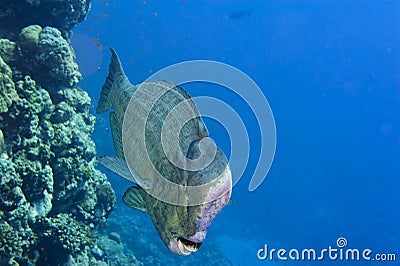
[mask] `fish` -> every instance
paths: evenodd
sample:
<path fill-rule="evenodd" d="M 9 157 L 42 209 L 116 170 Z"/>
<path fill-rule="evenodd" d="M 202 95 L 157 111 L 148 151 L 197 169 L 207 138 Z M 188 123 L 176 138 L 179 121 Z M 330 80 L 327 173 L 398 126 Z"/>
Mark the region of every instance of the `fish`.
<path fill-rule="evenodd" d="M 93 43 L 98 47 L 96 48 L 102 49 L 102 46 L 100 42 L 99 41 L 98 37 L 97 37 L 93 39 Z"/>
<path fill-rule="evenodd" d="M 202 141 L 209 138 L 208 131 L 196 106 L 190 96 L 183 88 L 165 80 L 147 81 L 135 85 L 131 83 L 125 74 L 117 54 L 114 49 L 110 48 L 111 58 L 108 75 L 102 89 L 96 112 L 98 114 L 111 110 L 110 115 L 110 125 L 116 156 L 97 156 L 98 162 L 121 177 L 133 183 L 131 187 L 126 190 L 122 199 L 127 206 L 148 213 L 161 239 L 169 250 L 177 255 L 186 256 L 195 252 L 201 247 L 211 223 L 224 207 L 229 204 L 232 190 L 232 176 L 228 161 L 224 153 L 216 146 L 215 155 L 207 166 L 199 169 L 184 169 L 169 161 L 164 152 L 161 140 L 161 133 L 163 124 L 169 114 L 174 115 L 171 111 L 181 103 L 186 102 L 195 116 L 183 125 L 178 137 L 179 148 L 188 160 L 195 160 L 208 151 L 201 146 Z M 172 193 L 171 198 L 178 197 L 188 203 L 192 197 L 201 199 L 197 204 L 176 204 L 150 192 L 158 184 L 151 178 L 143 178 L 144 174 L 154 173 L 141 161 L 144 155 L 140 154 L 136 157 L 128 157 L 124 151 L 122 139 L 124 116 L 127 111 L 131 98 L 135 98 L 140 87 L 145 87 L 145 99 L 150 98 L 164 88 L 169 88 L 156 103 L 146 120 L 146 133 L 145 137 L 146 147 L 150 147 L 149 156 L 157 171 L 164 177 L 175 184 L 180 184 L 180 190 Z M 144 100 L 139 102 L 140 107 L 131 114 L 134 118 L 141 119 L 141 107 L 149 104 Z M 139 138 L 134 131 L 129 133 L 131 144 L 135 146 Z M 164 137 L 171 142 L 176 135 L 167 133 Z M 161 187 L 160 195 L 171 190 L 167 187 Z M 190 190 L 198 185 L 201 190 Z"/>

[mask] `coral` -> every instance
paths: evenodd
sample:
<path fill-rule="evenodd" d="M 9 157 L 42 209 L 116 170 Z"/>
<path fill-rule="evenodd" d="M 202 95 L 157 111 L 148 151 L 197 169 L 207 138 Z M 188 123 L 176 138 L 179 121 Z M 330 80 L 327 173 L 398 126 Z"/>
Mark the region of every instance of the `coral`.
<path fill-rule="evenodd" d="M 106 236 L 100 236 L 99 242 L 98 244 L 100 252 L 99 252 L 98 256 L 106 261 L 107 261 L 108 265 L 112 266 L 123 265 L 144 265 L 138 261 L 133 254 L 133 253 L 125 250 L 122 243 L 119 243 L 113 240 Z"/>
<path fill-rule="evenodd" d="M 2 25 L 0 32 L 0 38 L 6 38 L 14 41 L 21 29 L 27 25 L 34 25 L 49 26 L 57 28 L 62 32 L 64 37 L 69 38 L 72 28 L 79 22 L 83 21 L 90 7 L 90 0 L 18 0 L 3 0 L 0 4 L 0 25 Z"/>
<path fill-rule="evenodd" d="M 69 214 L 62 213 L 53 218 L 42 217 L 32 226 L 33 230 L 40 232 L 36 241 L 40 249 L 37 264 L 58 265 L 67 262 L 67 265 L 141 265 L 132 253 L 125 251 L 122 243 L 118 243 L 103 235 L 96 232 L 92 232 L 88 226 L 77 221 Z"/>
<path fill-rule="evenodd" d="M 75 62 L 75 57 L 74 52 L 70 44 L 62 37 L 61 33 L 58 29 L 50 27 L 41 28 L 39 25 L 32 25 L 22 29 L 19 35 L 18 43 L 23 55 L 23 59 L 24 71 L 35 79 L 45 88 L 56 90 L 60 88 L 71 87 L 77 84 L 81 78 L 81 75 Z"/>
<path fill-rule="evenodd" d="M 23 192 L 21 188 L 22 184 L 22 180 L 17 173 L 11 162 L 4 154 L 0 159 L 0 190 L 1 194 L 0 201 L 0 230 L 1 234 L 0 241 L 0 265 L 11 265 L 26 264 L 28 263 L 33 264 L 37 257 L 36 252 L 28 248 L 35 244 L 35 236 L 33 232 L 29 227 L 28 223 L 28 219 L 30 212 L 30 205 L 26 200 Z"/>
<path fill-rule="evenodd" d="M 79 217 L 81 217 L 89 223 L 97 223 L 103 220 L 111 212 L 116 201 L 115 194 L 106 178 L 106 176 L 94 168 L 96 151 L 94 143 L 90 138 L 90 134 L 94 128 L 95 117 L 88 113 L 90 108 L 90 99 L 87 93 L 75 87 L 71 89 L 62 89 L 57 91 L 52 94 L 52 98 L 55 104 L 55 109 L 50 119 L 54 132 L 54 139 L 52 140 L 51 151 L 59 156 L 50 161 L 54 174 L 57 178 L 55 181 L 54 210 L 55 212 L 69 210 Z"/>
<path fill-rule="evenodd" d="M 38 42 L 37 51 L 35 57 L 38 63 L 47 68 L 46 71 L 53 82 L 63 85 L 66 87 L 71 87 L 77 84 L 81 78 L 81 74 L 79 73 L 77 64 L 75 62 L 75 57 L 73 49 L 70 45 L 61 35 L 61 33 L 58 29 L 50 27 L 45 27 L 40 33 Z M 49 85 L 48 83 L 43 85 Z"/>
<path fill-rule="evenodd" d="M 0 58 L 0 114 L 8 111 L 8 109 L 11 105 L 12 103 L 18 99 L 18 96 L 15 90 L 15 86 L 13 81 L 12 80 L 12 73 L 10 68 L 3 60 L 1 56 Z"/>
<path fill-rule="evenodd" d="M 24 201 L 24 195 L 21 189 L 22 184 L 22 180 L 15 170 L 12 163 L 8 160 L 1 158 L 0 161 L 0 173 L 3 173 L 0 176 L 0 189 L 1 193 L 0 202 L 0 210 L 3 211 L 9 212 L 21 207 L 21 201 Z"/>
<path fill-rule="evenodd" d="M 53 188 L 53 174 L 49 162 L 51 155 L 50 149 L 51 133 L 52 129 L 50 124 L 46 121 L 54 109 L 48 92 L 37 86 L 35 82 L 27 76 L 22 80 L 15 81 L 15 88 L 19 95 L 19 100 L 14 103 L 10 108 L 9 113 L 3 117 L 5 125 L 4 130 L 5 135 L 12 147 L 10 153 L 14 165 L 17 173 L 22 180 L 22 188 L 27 199 L 33 206 L 31 216 L 46 215 L 51 209 L 51 203 Z"/>
<path fill-rule="evenodd" d="M 42 30 L 42 27 L 38 25 L 30 25 L 30 26 L 23 28 L 20 33 L 18 37 L 18 42 L 21 48 L 24 53 L 30 53 L 28 52 L 34 53 L 37 48 L 39 40 L 39 36 Z"/>
<path fill-rule="evenodd" d="M 11 63 L 19 59 L 20 59 L 21 54 L 16 43 L 11 41 L 7 39 L 0 39 L 0 55 L 7 64 Z"/>
<path fill-rule="evenodd" d="M 95 117 L 89 113 L 91 104 L 87 93 L 75 86 L 80 77 L 68 36 L 70 30 L 76 22 L 83 19 L 89 6 L 89 1 L 37 0 L 8 0 L 0 2 L 0 49 L 0 222 L 0 265 L 58 265 L 62 264 L 79 265 L 88 265 L 105 264 L 108 258 L 107 251 L 101 251 L 98 244 L 99 238 L 92 233 L 100 226 L 115 207 L 116 201 L 115 194 L 105 175 L 95 169 L 96 153 L 95 145 L 90 136 L 94 128 Z"/>
<path fill-rule="evenodd" d="M 34 245 L 35 241 L 35 238 L 31 230 L 17 230 L 4 221 L 0 220 L 0 230 L 1 234 L 0 243 L 0 265 L 33 265 L 37 262 L 38 256 L 37 251 L 31 250 L 30 251 L 29 247 Z"/>
<path fill-rule="evenodd" d="M 24 78 L 15 82 L 15 87 L 18 93 L 22 99 L 21 103 L 22 105 L 22 109 L 31 111 L 34 114 L 39 116 L 39 118 L 48 119 L 52 113 L 53 109 L 53 105 L 49 93 L 45 90 L 39 86 L 37 86 L 36 81 L 32 80 L 30 76 L 25 76 Z"/>
<path fill-rule="evenodd" d="M 54 217 L 41 217 L 32 225 L 32 229 L 37 232 L 39 237 L 36 244 L 41 247 L 40 252 L 40 259 L 37 264 L 46 263 L 50 265 L 57 265 L 65 262 L 70 254 L 77 253 L 81 253 L 92 240 L 90 233 L 89 227 L 75 220 L 70 214 L 61 213 Z"/>

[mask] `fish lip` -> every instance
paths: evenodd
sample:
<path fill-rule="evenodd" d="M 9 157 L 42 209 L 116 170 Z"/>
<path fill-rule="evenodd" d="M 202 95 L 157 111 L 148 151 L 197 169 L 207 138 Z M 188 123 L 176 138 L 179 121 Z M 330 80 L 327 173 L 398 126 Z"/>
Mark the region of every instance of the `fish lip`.
<path fill-rule="evenodd" d="M 170 241 L 170 243 L 169 247 L 171 251 L 179 255 L 184 256 L 190 255 L 191 253 L 195 252 L 199 249 L 202 244 L 202 242 L 194 242 L 186 238 L 180 237 L 175 237 L 174 239 Z"/>

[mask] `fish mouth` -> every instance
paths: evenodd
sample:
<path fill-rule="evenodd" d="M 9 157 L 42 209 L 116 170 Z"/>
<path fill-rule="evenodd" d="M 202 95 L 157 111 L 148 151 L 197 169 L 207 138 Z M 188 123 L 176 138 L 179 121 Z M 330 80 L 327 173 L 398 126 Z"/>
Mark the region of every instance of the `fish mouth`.
<path fill-rule="evenodd" d="M 178 237 L 176 241 L 177 245 L 177 248 L 179 252 L 179 255 L 185 255 L 185 256 L 197 251 L 200 247 L 202 244 L 202 242 L 198 243 L 197 243 L 181 237 Z"/>

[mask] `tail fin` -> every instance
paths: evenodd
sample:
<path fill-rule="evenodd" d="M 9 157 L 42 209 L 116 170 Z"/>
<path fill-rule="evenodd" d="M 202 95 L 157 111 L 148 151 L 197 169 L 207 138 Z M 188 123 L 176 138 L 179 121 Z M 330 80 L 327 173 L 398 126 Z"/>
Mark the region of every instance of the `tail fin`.
<path fill-rule="evenodd" d="M 101 95 L 100 98 L 96 111 L 97 114 L 110 110 L 112 107 L 111 103 L 109 100 L 109 96 L 113 86 L 116 76 L 121 75 L 119 74 L 125 75 L 122 68 L 119 58 L 114 49 L 110 48 L 111 54 L 112 52 L 111 62 L 109 68 L 109 73 L 103 86 L 102 87 Z"/>

